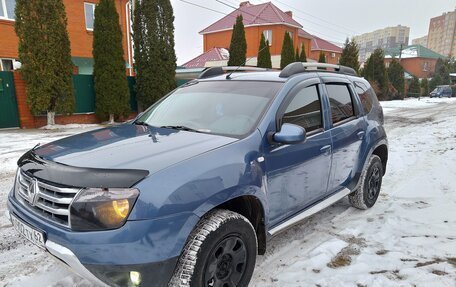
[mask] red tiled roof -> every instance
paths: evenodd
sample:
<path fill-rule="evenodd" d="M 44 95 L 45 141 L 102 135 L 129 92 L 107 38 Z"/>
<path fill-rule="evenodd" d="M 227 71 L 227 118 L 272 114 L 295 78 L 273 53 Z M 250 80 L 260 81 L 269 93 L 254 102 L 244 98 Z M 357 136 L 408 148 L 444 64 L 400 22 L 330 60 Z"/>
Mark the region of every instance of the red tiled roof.
<path fill-rule="evenodd" d="M 339 53 L 342 53 L 342 48 L 339 47 L 329 42 L 314 35 L 313 34 L 313 38 L 311 42 L 311 50 L 314 51 L 327 51 Z"/>
<path fill-rule="evenodd" d="M 299 29 L 298 32 L 298 37 L 306 38 L 308 39 L 312 39 L 315 37 L 313 36 L 304 30 L 303 29 Z"/>
<path fill-rule="evenodd" d="M 281 24 L 301 28 L 302 26 L 287 14 L 270 2 L 269 2 L 257 5 L 246 4 L 240 7 L 221 19 L 201 31 L 200 34 L 205 34 L 219 31 L 232 29 L 238 15 L 242 15 L 244 26 L 252 26 L 268 24 Z"/>
<path fill-rule="evenodd" d="M 206 62 L 210 61 L 227 60 L 229 59 L 229 51 L 223 48 L 216 48 L 218 47 L 208 50 L 207 52 L 200 55 L 191 60 L 184 64 L 182 66 L 186 68 L 200 68 L 205 67 Z"/>

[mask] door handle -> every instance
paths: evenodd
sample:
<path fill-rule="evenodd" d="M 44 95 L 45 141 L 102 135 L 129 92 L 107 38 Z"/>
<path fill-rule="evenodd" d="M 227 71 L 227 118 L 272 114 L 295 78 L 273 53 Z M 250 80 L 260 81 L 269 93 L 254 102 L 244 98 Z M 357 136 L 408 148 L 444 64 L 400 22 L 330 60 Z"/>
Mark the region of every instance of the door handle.
<path fill-rule="evenodd" d="M 329 155 L 331 151 L 331 145 L 325 145 L 327 146 L 323 146 L 320 150 L 322 154 L 326 154 Z"/>
<path fill-rule="evenodd" d="M 358 138 L 361 140 L 364 138 L 365 132 L 363 131 L 361 131 L 357 133 Z"/>

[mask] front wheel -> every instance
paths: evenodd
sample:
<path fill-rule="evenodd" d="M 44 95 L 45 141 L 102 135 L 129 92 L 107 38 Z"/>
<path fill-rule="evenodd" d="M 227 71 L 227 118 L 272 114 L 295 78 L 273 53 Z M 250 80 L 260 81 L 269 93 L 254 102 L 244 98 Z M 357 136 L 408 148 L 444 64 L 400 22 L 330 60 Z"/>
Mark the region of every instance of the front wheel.
<path fill-rule="evenodd" d="M 257 240 L 255 231 L 251 223 L 243 216 L 237 213 L 226 210 L 215 210 L 210 212 L 202 218 L 190 235 L 188 239 L 185 247 L 180 257 L 174 274 L 168 286 L 213 287 L 226 287 L 247 286 L 252 276 L 256 260 L 257 250 Z"/>
<path fill-rule="evenodd" d="M 379 195 L 381 187 L 383 174 L 383 166 L 380 157 L 376 155 L 372 155 L 369 160 L 361 175 L 360 181 L 359 185 L 355 191 L 349 195 L 349 201 L 352 206 L 361 209 L 368 209 L 374 205 Z"/>

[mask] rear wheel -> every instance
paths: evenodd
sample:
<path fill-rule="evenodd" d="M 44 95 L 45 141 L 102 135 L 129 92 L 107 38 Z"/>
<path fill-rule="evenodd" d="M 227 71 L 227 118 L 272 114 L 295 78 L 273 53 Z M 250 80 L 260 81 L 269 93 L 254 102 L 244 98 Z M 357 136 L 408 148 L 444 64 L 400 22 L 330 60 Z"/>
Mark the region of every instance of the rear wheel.
<path fill-rule="evenodd" d="M 374 205 L 379 195 L 381 187 L 383 174 L 383 166 L 380 157 L 376 155 L 372 155 L 369 160 L 366 167 L 361 175 L 361 181 L 357 189 L 353 193 L 349 195 L 349 201 L 353 207 L 361 209 L 368 209 Z"/>
<path fill-rule="evenodd" d="M 257 240 L 255 230 L 249 221 L 242 215 L 226 210 L 216 210 L 210 212 L 201 219 L 197 226 L 188 238 L 185 248 L 181 255 L 173 277 L 170 282 L 169 286 L 228 287 L 247 286 L 252 276 L 256 260 L 257 250 Z"/>

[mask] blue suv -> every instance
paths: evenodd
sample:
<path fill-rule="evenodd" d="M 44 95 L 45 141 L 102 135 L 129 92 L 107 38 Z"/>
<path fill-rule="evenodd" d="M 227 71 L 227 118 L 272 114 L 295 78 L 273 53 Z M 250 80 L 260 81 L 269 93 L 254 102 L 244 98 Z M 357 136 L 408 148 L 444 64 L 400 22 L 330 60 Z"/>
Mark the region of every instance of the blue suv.
<path fill-rule="evenodd" d="M 364 209 L 372 207 L 377 200 L 388 159 L 387 139 L 383 125 L 383 113 L 375 94 L 367 81 L 357 76 L 351 68 L 326 64 L 293 63 L 280 72 L 249 68 L 209 68 L 200 77 L 178 88 L 149 108 L 132 122 L 68 137 L 30 150 L 19 159 L 15 184 L 7 200 L 11 222 L 22 235 L 65 263 L 78 273 L 99 285 L 122 286 L 247 286 L 253 273 L 257 254 L 265 254 L 268 239 L 346 196 L 354 207 Z"/>

